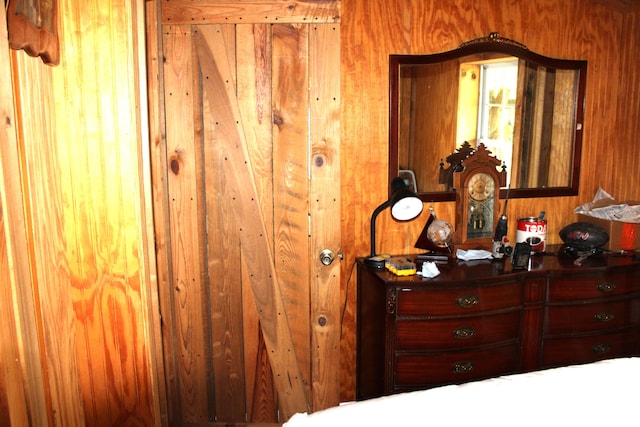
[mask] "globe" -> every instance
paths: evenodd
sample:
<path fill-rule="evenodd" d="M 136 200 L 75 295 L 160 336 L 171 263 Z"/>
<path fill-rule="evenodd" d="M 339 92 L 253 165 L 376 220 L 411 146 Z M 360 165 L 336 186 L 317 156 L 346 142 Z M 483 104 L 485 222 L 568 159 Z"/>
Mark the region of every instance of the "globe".
<path fill-rule="evenodd" d="M 449 246 L 453 233 L 453 227 L 448 221 L 439 219 L 435 219 L 429 226 L 427 230 L 427 235 L 430 241 L 437 246 L 441 248 L 445 248 Z"/>

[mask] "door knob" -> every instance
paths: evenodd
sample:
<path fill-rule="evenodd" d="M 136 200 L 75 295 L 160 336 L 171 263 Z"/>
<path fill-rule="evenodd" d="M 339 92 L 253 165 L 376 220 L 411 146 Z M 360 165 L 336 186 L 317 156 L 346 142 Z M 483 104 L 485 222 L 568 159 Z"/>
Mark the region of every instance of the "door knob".
<path fill-rule="evenodd" d="M 320 256 L 319 257 L 320 261 L 323 265 L 328 266 L 332 263 L 335 258 L 335 256 L 334 252 L 329 249 L 325 249 L 320 252 Z"/>

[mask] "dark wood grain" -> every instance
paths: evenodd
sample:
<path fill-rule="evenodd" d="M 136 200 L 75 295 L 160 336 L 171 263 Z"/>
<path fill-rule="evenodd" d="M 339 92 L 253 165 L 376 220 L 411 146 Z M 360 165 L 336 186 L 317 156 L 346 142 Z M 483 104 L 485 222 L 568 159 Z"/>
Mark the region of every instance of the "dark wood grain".
<path fill-rule="evenodd" d="M 396 276 L 390 272 L 377 270 L 365 266 L 361 257 L 358 261 L 358 305 L 357 398 L 361 399 L 404 391 L 427 388 L 554 366 L 583 363 L 608 358 L 640 355 L 640 262 L 617 255 L 594 256 L 581 266 L 575 265 L 573 259 L 562 253 L 558 255 L 536 255 L 530 270 L 512 270 L 509 260 L 469 262 L 450 260 L 448 264 L 438 264 L 441 274 L 431 279 L 414 276 Z"/>

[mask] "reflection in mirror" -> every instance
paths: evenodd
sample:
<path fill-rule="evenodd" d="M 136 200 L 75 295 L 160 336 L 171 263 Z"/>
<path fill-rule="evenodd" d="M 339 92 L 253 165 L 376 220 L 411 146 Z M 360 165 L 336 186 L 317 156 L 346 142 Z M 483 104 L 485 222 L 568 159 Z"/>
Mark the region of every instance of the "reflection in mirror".
<path fill-rule="evenodd" d="M 454 200 L 451 171 L 461 167 L 459 163 L 451 163 L 451 155 L 462 149 L 467 141 L 472 150 L 482 142 L 497 157 L 503 160 L 507 172 L 510 197 L 544 197 L 577 194 L 581 144 L 586 62 L 552 59 L 534 53 L 517 43 L 494 35 L 465 44 L 456 50 L 434 55 L 390 55 L 390 177 L 398 176 L 399 170 L 412 170 L 421 199 L 435 201 Z"/>

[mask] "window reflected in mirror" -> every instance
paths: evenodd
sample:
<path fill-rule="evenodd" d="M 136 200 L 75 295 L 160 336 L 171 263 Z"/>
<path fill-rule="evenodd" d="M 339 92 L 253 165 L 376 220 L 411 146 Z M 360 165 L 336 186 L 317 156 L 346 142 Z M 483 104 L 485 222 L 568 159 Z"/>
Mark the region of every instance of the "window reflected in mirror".
<path fill-rule="evenodd" d="M 456 150 L 467 140 L 475 149 L 481 142 L 491 151 L 493 155 L 502 160 L 507 172 L 507 182 L 509 182 L 512 163 L 514 132 L 517 124 L 516 117 L 518 78 L 518 59 L 511 57 L 507 57 L 498 60 L 471 62 L 465 62 L 460 65 L 457 122 Z"/>

